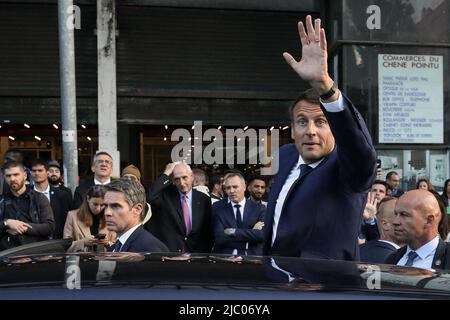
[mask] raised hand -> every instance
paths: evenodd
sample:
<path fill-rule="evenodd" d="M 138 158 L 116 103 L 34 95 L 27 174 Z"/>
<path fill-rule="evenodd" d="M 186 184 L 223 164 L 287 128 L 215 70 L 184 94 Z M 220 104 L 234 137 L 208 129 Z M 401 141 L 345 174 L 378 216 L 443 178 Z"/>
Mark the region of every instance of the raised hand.
<path fill-rule="evenodd" d="M 375 219 L 377 208 L 378 200 L 373 192 L 369 192 L 366 205 L 363 213 L 363 217 L 365 221 L 370 221 L 374 219 Z"/>
<path fill-rule="evenodd" d="M 310 84 L 313 88 L 317 90 L 319 94 L 325 94 L 331 87 L 334 81 L 328 76 L 327 51 L 327 45 L 325 32 L 323 28 L 321 28 L 321 19 L 316 19 L 313 26 L 311 15 L 306 16 L 306 30 L 303 22 L 299 22 L 298 26 L 302 49 L 302 56 L 300 61 L 295 60 L 290 53 L 284 52 L 283 55 L 286 61 L 299 76 Z"/>

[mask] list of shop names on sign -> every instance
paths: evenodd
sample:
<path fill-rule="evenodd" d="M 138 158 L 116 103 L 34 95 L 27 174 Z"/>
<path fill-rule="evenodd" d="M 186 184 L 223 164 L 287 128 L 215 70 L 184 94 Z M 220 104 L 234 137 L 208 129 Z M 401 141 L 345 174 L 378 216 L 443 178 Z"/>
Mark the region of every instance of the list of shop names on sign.
<path fill-rule="evenodd" d="M 442 56 L 380 54 L 378 59 L 379 71 L 379 143 L 443 143 L 443 89 Z"/>

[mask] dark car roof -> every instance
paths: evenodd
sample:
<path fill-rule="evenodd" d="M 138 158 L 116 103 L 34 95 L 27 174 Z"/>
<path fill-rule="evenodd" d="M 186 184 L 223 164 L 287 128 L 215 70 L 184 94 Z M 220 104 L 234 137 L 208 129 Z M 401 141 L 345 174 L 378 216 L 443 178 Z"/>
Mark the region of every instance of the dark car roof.
<path fill-rule="evenodd" d="M 90 253 L 68 254 L 45 254 L 14 256 L 0 258 L 0 298 L 13 299 L 66 299 L 124 299 L 257 299 L 322 299 L 407 298 L 450 298 L 450 275 L 445 272 L 433 272 L 421 269 L 382 265 L 374 265 L 343 261 L 273 257 L 247 257 L 239 258 L 222 255 L 198 254 L 187 255 L 148 253 Z M 380 288 L 376 288 L 376 273 L 380 276 Z"/>

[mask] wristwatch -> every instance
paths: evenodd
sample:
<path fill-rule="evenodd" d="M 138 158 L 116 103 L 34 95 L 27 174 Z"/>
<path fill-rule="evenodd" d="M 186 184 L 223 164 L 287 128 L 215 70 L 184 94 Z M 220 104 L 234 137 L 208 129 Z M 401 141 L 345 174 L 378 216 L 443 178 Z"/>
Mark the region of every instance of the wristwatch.
<path fill-rule="evenodd" d="M 335 93 L 337 89 L 337 87 L 333 81 L 333 85 L 332 86 L 329 90 L 329 91 L 324 94 L 320 95 L 320 99 L 325 100 L 326 100 L 333 96 Z"/>

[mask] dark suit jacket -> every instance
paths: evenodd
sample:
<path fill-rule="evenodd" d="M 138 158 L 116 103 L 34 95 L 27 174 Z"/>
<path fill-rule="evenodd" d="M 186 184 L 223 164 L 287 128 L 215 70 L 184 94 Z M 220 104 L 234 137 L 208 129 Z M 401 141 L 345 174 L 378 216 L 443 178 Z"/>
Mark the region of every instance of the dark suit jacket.
<path fill-rule="evenodd" d="M 237 228 L 233 209 L 231 203 L 228 203 L 228 199 L 220 201 L 213 204 L 214 230 L 215 243 L 213 252 L 218 253 L 231 254 L 234 249 L 242 250 L 246 250 L 246 244 L 248 243 L 247 255 L 262 255 L 264 236 L 264 230 L 254 230 L 253 227 L 258 221 L 264 221 L 266 207 L 249 199 L 246 200 L 243 216 L 243 228 Z M 227 235 L 223 233 L 226 228 L 236 228 L 235 235 Z"/>
<path fill-rule="evenodd" d="M 80 208 L 85 196 L 90 188 L 95 185 L 93 177 L 86 180 L 85 180 L 75 189 L 73 203 L 73 209 L 77 209 Z"/>
<path fill-rule="evenodd" d="M 378 240 L 373 240 L 366 243 L 360 246 L 360 261 L 370 263 L 384 263 L 389 255 L 398 250 L 392 245 L 388 243 Z"/>
<path fill-rule="evenodd" d="M 376 220 L 374 225 L 371 225 L 364 222 L 362 223 L 361 228 L 361 233 L 366 241 L 370 241 L 377 240 L 380 238 L 379 230 L 378 229 L 377 222 Z"/>
<path fill-rule="evenodd" d="M 366 203 L 367 194 L 376 175 L 376 154 L 372 144 L 371 137 L 361 116 L 347 98 L 343 96 L 347 103 L 347 107 L 341 112 L 327 112 L 322 108 L 332 130 L 337 146 L 317 167 L 296 181 L 289 191 L 285 200 L 278 226 L 275 242 L 271 246 L 275 206 L 281 190 L 290 172 L 299 159 L 299 153 L 293 144 L 286 145 L 279 149 L 279 169 L 270 192 L 266 216 L 264 254 L 300 257 L 329 258 L 343 260 L 357 260 L 359 256 L 359 250 L 357 240 L 362 220 L 362 213 Z"/>
<path fill-rule="evenodd" d="M 127 240 L 122 246 L 120 250 L 122 252 L 169 252 L 168 248 L 159 240 L 150 233 L 143 228 L 143 226 L 139 226 L 130 236 Z"/>
<path fill-rule="evenodd" d="M 151 219 L 146 223 L 144 227 L 160 240 L 173 252 L 197 252 L 210 253 L 212 248 L 213 240 L 212 230 L 211 201 L 209 197 L 203 193 L 196 190 L 192 190 L 192 230 L 187 237 L 181 204 L 180 196 L 178 190 L 172 183 L 167 175 L 163 174 L 151 185 L 148 191 L 148 201 L 151 205 L 153 213 Z"/>
<path fill-rule="evenodd" d="M 439 239 L 439 243 L 432 263 L 432 269 L 443 269 L 450 270 L 450 243 L 445 242 L 441 239 Z M 401 258 L 403 257 L 407 250 L 407 246 L 405 246 L 388 256 L 385 262 L 387 264 L 391 264 L 396 265 Z"/>
<path fill-rule="evenodd" d="M 69 198 L 67 194 L 64 190 L 54 187 L 50 185 L 50 204 L 53 211 L 55 224 L 55 229 L 53 235 L 53 239 L 63 239 L 63 233 L 64 227 L 68 212 L 72 205 L 71 198 Z"/>

